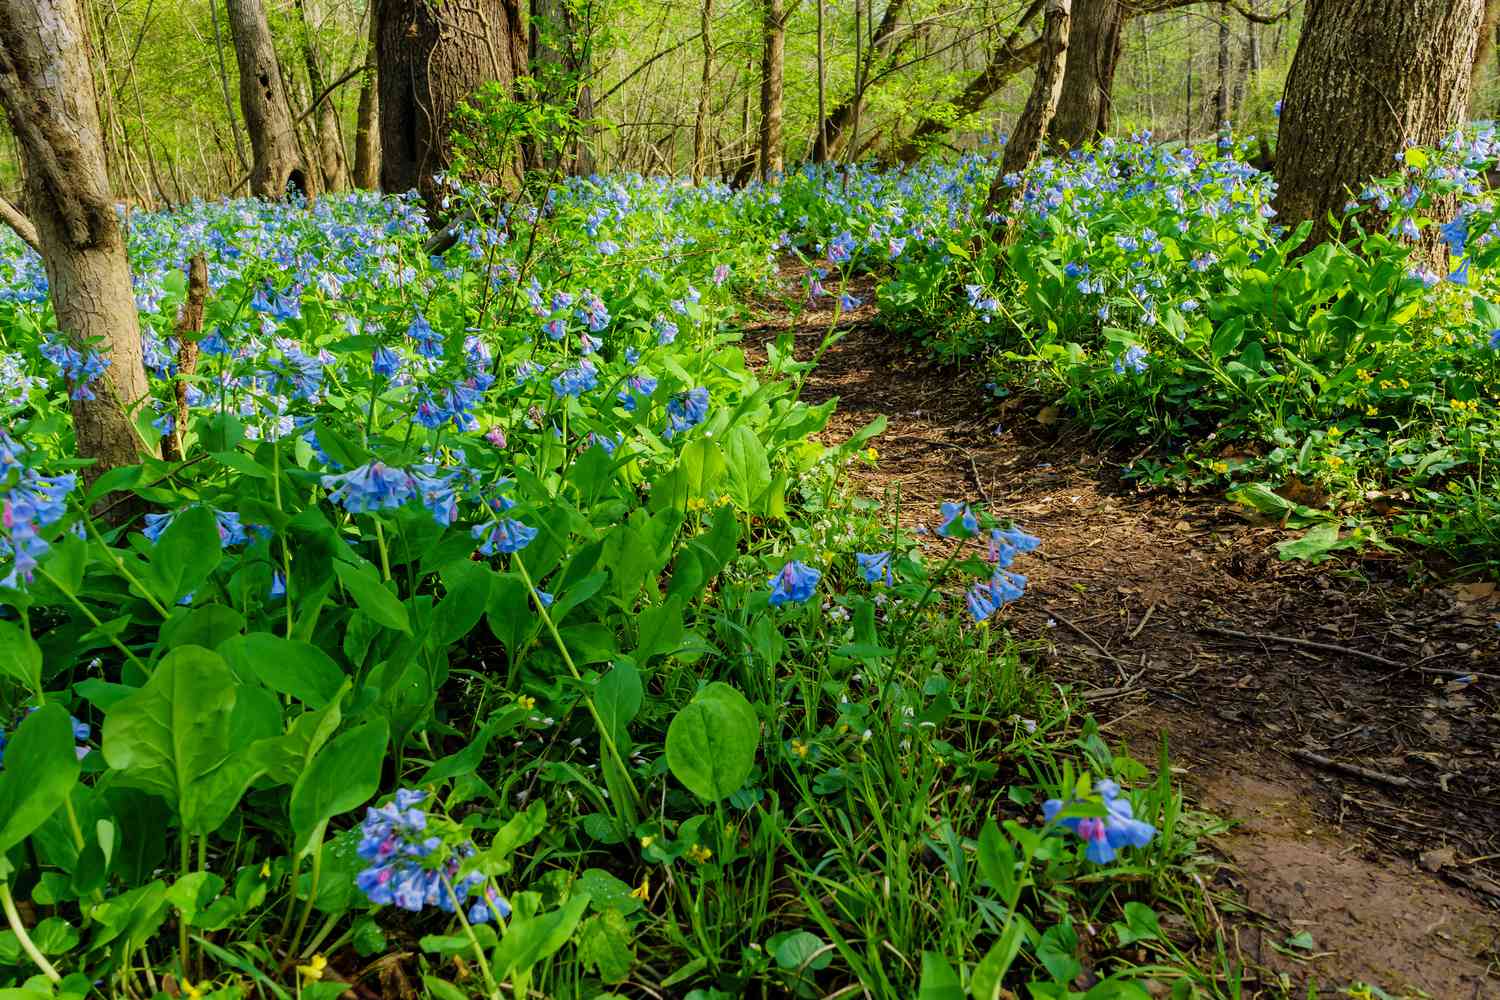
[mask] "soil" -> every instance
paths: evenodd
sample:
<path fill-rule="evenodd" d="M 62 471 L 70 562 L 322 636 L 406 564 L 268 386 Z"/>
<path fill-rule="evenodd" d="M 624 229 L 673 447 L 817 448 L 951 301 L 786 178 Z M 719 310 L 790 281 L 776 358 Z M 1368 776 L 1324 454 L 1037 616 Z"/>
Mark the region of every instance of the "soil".
<path fill-rule="evenodd" d="M 934 528 L 942 501 L 977 501 L 1043 539 L 1041 549 L 1016 566 L 1030 578 L 1026 598 L 1006 609 L 1008 626 L 1114 739 L 1151 761 L 1164 735 L 1181 780 L 1197 805 L 1235 823 L 1215 844 L 1227 862 L 1220 877 L 1245 910 L 1232 935 L 1258 975 L 1245 996 L 1307 996 L 1366 982 L 1396 997 L 1500 997 L 1500 591 L 1487 582 L 1448 581 L 1406 552 L 1340 557 L 1315 566 L 1281 560 L 1274 544 L 1294 534 L 1237 510 L 1221 498 L 1139 489 L 1121 475 L 1131 458 L 1090 440 L 1044 400 L 997 399 L 979 369 L 942 368 L 904 339 L 880 328 L 868 304 L 843 317 L 847 332 L 808 377 L 804 400 L 840 399 L 824 440 L 836 443 L 881 414 L 887 418 L 876 465 L 854 471 L 859 489 L 898 508 L 904 526 Z M 749 353 L 790 328 L 799 360 L 810 359 L 833 317 L 827 309 L 806 311 L 796 321 L 773 307 L 749 335 Z M 871 302 L 873 289 L 855 287 L 853 293 Z"/>

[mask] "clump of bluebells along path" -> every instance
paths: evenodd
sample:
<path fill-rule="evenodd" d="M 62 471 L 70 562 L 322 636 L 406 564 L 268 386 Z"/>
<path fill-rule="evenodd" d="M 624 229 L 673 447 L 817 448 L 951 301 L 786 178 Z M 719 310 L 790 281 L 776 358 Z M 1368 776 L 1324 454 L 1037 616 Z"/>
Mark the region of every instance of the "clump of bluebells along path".
<path fill-rule="evenodd" d="M 242 200 L 132 218 L 130 246 L 153 396 L 134 420 L 146 451 L 175 436 L 183 458 L 114 469 L 86 487 L 74 454 L 68 400 L 92 394 L 108 360 L 56 333 L 39 259 L 16 243 L 0 249 L 0 489 L 0 711 L 7 739 L 0 774 L 0 984 L 53 994 L 148 995 L 168 972 L 191 995 L 336 995 L 381 957 L 432 996 L 867 993 L 1144 997 L 1147 975 L 1208 989 L 1221 973 L 1188 958 L 1224 933 L 1181 880 L 1200 862 L 1169 777 L 1114 753 L 1021 662 L 1004 629 L 1037 539 L 972 498 L 952 497 L 933 540 L 910 537 L 844 487 L 846 467 L 867 457 L 879 420 L 834 447 L 817 443 L 833 407 L 801 399 L 809 367 L 784 339 L 753 369 L 737 343 L 744 299 L 782 292 L 778 262 L 798 254 L 815 267 L 788 307 L 827 297 L 836 306 L 823 348 L 837 336 L 854 274 L 875 271 L 889 322 L 950 311 L 968 318 L 941 348 L 971 349 L 988 337 L 1036 337 L 1019 359 L 1067 380 L 1071 401 L 1104 417 L 1130 399 L 1186 436 L 1209 420 L 1281 403 L 1254 431 L 1266 447 L 1237 470 L 1254 477 L 1367 440 L 1355 424 L 1304 447 L 1311 408 L 1355 396 L 1386 420 L 1413 399 L 1329 369 L 1313 403 L 1287 387 L 1285 344 L 1250 322 L 1271 264 L 1315 281 L 1356 281 L 1354 257 L 1294 265 L 1264 220 L 1264 184 L 1234 159 L 1127 145 L 1043 166 L 1012 185 L 1027 228 L 1007 267 L 971 256 L 989 157 L 890 171 L 807 172 L 740 191 L 636 177 L 584 179 L 512 204 L 454 185 L 476 219 L 443 257 L 426 254 L 427 224 L 415 200 L 360 195 L 272 205 Z M 1463 343 L 1359 335 L 1379 386 L 1440 355 L 1455 373 L 1428 394 L 1472 402 L 1492 360 Z M 1393 330 L 1416 329 L 1453 289 L 1395 271 Z M 175 330 L 192 257 L 205 259 L 211 292 L 202 335 Z M 1355 337 L 1312 289 L 1283 309 L 1345 351 Z M 1488 410 L 1474 402 L 1445 454 L 1427 473 L 1456 470 L 1488 431 Z"/>

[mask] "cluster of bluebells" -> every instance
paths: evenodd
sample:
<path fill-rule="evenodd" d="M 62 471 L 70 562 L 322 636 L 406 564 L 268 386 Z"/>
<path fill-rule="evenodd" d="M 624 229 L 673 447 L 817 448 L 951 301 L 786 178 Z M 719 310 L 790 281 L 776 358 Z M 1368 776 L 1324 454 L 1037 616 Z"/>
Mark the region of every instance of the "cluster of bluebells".
<path fill-rule="evenodd" d="M 1038 538 L 1013 526 L 1004 528 L 996 527 L 989 529 L 986 550 L 987 559 L 993 568 L 990 578 L 972 584 L 966 595 L 967 608 L 976 622 L 985 622 L 999 609 L 1023 596 L 1027 581 L 1026 577 L 1010 568 L 1017 556 L 1036 550 L 1040 543 Z M 958 539 L 972 538 L 980 533 L 979 517 L 968 503 L 949 503 L 941 504 L 942 521 L 937 531 L 940 536 Z"/>
<path fill-rule="evenodd" d="M 432 816 L 420 807 L 427 800 L 427 792 L 401 788 L 385 806 L 369 808 L 362 826 L 357 855 L 370 865 L 356 875 L 356 885 L 374 905 L 393 905 L 414 913 L 430 907 L 450 914 L 456 912 L 455 900 L 465 908 L 466 920 L 474 925 L 510 916 L 510 906 L 477 872 L 460 876 L 463 860 L 475 853 L 474 845 L 447 821 Z"/>
<path fill-rule="evenodd" d="M 28 464 L 28 456 L 24 448 L 4 431 L 0 430 L 0 493 L 0 567 L 5 560 L 10 562 L 9 570 L 0 577 L 0 588 L 21 589 L 32 582 L 40 559 L 50 550 L 51 545 L 43 535 L 46 528 L 61 520 L 66 513 L 66 498 L 77 487 L 77 476 L 71 473 L 47 477 Z"/>
<path fill-rule="evenodd" d="M 800 561 L 793 560 L 787 562 L 777 574 L 769 579 L 770 595 L 768 603 L 772 607 L 779 607 L 788 603 L 805 603 L 812 598 L 821 577 L 820 571 Z"/>
<path fill-rule="evenodd" d="M 1112 781 L 1105 780 L 1094 783 L 1094 793 L 1086 800 L 1103 806 L 1106 815 L 1099 817 L 1067 817 L 1056 820 L 1069 803 L 1056 799 L 1048 799 L 1043 806 L 1044 819 L 1049 823 L 1055 821 L 1078 836 L 1085 844 L 1085 858 L 1100 865 L 1114 861 L 1118 851 L 1127 846 L 1142 848 L 1150 843 L 1157 831 L 1151 824 L 1135 818 L 1131 801 L 1122 795 L 1120 787 Z"/>

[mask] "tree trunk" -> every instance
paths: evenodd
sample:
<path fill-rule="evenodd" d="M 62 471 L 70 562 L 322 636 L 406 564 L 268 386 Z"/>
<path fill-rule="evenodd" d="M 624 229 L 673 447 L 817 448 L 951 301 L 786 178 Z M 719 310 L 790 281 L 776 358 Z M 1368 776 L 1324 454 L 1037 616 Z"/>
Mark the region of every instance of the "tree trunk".
<path fill-rule="evenodd" d="M 1217 69 L 1219 82 L 1215 97 L 1216 124 L 1222 128 L 1227 128 L 1231 120 L 1231 105 L 1230 98 L 1231 84 L 1230 31 L 1227 16 L 1221 12 L 1218 33 Z"/>
<path fill-rule="evenodd" d="M 315 169 L 309 169 L 301 149 L 267 19 L 261 0 L 226 0 L 229 24 L 239 70 L 240 104 L 252 146 L 251 193 L 257 197 L 272 200 L 284 197 L 290 187 L 312 196 L 318 187 Z"/>
<path fill-rule="evenodd" d="M 313 115 L 318 164 L 322 179 L 321 189 L 331 191 L 343 190 L 348 187 L 348 166 L 337 109 L 331 93 L 321 99 Z M 302 52 L 306 66 L 309 88 L 313 100 L 318 100 L 325 91 L 325 83 L 312 26 L 308 17 L 304 0 L 296 0 L 301 23 L 302 41 Z"/>
<path fill-rule="evenodd" d="M 526 69 L 527 41 L 518 0 L 474 0 L 470 3 L 434 3 L 429 0 L 376 0 L 382 189 L 390 194 L 419 189 L 427 203 L 435 224 L 439 201 L 434 176 L 446 170 L 452 160 L 449 141 L 451 112 L 481 85 L 492 80 L 509 92 L 517 75 Z"/>
<path fill-rule="evenodd" d="M 764 25 L 761 74 L 759 146 L 759 168 L 762 181 L 766 181 L 783 170 L 782 136 L 785 34 L 787 15 L 784 0 L 764 0 L 763 13 Z"/>
<path fill-rule="evenodd" d="M 1075 0 L 1067 65 L 1056 113 L 1047 136 L 1052 144 L 1077 148 L 1106 132 L 1110 121 L 1114 80 L 1119 61 L 1126 13 L 1119 0 Z"/>
<path fill-rule="evenodd" d="M 354 164 L 352 181 L 355 187 L 367 190 L 375 189 L 379 183 L 379 154 L 378 99 L 376 47 L 376 19 L 372 10 L 369 15 L 369 36 L 358 104 L 354 147 Z"/>
<path fill-rule="evenodd" d="M 0 100 L 21 150 L 29 205 L 45 265 L 58 329 L 79 352 L 102 351 L 111 364 L 85 391 L 75 385 L 71 404 L 78 455 L 96 460 L 83 473 L 89 483 L 111 468 L 136 463 L 144 447 L 128 415 L 148 394 L 137 313 L 122 233 L 109 187 L 87 37 L 78 0 L 0 0 Z"/>
<path fill-rule="evenodd" d="M 692 176 L 695 185 L 702 183 L 707 163 L 707 133 L 714 52 L 711 30 L 713 0 L 701 0 L 700 35 L 703 57 L 699 97 L 694 126 L 694 150 Z"/>
<path fill-rule="evenodd" d="M 594 171 L 591 127 L 587 123 L 593 116 L 592 79 L 592 24 L 587 19 L 581 23 L 574 5 L 566 0 L 530 0 L 530 46 L 529 69 L 543 100 L 577 118 L 579 134 L 560 153 L 561 164 L 556 156 L 541 157 L 534 155 L 529 158 L 548 168 L 560 166 L 570 175 L 583 176 Z"/>
<path fill-rule="evenodd" d="M 1489 66 L 1491 58 L 1495 51 L 1497 32 L 1500 32 L 1500 0 L 1486 0 L 1477 39 L 1477 44 L 1471 66 L 1471 95 L 1477 95 Z"/>
<path fill-rule="evenodd" d="M 1063 85 L 1070 40 L 1071 0 L 1047 0 L 1041 42 L 1043 51 L 1038 62 L 1035 80 L 1025 107 L 1006 143 L 1001 167 L 992 182 L 985 205 L 985 216 L 992 217 L 1005 207 L 1011 187 L 1006 180 L 1009 175 L 1020 174 L 1024 176 L 1039 155 L 1043 139 L 1057 109 Z"/>
<path fill-rule="evenodd" d="M 1276 205 L 1282 222 L 1293 227 L 1306 219 L 1314 223 L 1311 240 L 1319 243 L 1328 236 L 1327 214 L 1340 213 L 1344 204 L 1369 178 L 1392 172 L 1395 158 L 1409 143 L 1433 145 L 1462 120 L 1468 101 L 1471 71 L 1484 4 L 1482 0 L 1308 0 L 1303 30 L 1288 78 L 1283 103 L 1275 173 L 1278 186 Z"/>
<path fill-rule="evenodd" d="M 187 271 L 187 293 L 177 318 L 176 329 L 179 344 L 177 357 L 178 369 L 173 385 L 175 405 L 171 430 L 163 439 L 163 458 L 168 461 L 181 461 L 185 456 L 183 444 L 189 412 L 188 395 L 189 381 L 195 373 L 199 356 L 198 336 L 203 330 L 208 289 L 206 261 L 202 253 L 191 257 Z"/>
<path fill-rule="evenodd" d="M 816 0 L 816 73 L 817 127 L 813 147 L 813 161 L 820 164 L 826 162 L 828 158 L 827 134 L 825 129 L 826 117 L 826 89 L 825 0 Z"/>

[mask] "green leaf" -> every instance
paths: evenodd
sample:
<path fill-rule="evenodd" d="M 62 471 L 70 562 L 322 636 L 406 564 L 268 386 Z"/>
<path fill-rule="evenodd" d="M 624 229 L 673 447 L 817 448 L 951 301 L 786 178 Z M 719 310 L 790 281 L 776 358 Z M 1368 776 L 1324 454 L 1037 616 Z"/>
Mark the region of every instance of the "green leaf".
<path fill-rule="evenodd" d="M 494 977 L 504 979 L 516 972 L 525 972 L 553 954 L 568 941 L 590 901 L 588 894 L 579 894 L 570 898 L 561 908 L 523 922 L 514 921 L 494 952 L 491 961 Z"/>
<path fill-rule="evenodd" d="M 142 690 L 116 703 L 106 715 L 103 728 L 103 755 L 123 786 L 139 788 L 162 796 L 177 812 L 189 833 L 209 833 L 223 822 L 255 775 L 255 769 L 249 758 L 232 753 L 231 720 L 239 686 L 224 660 L 211 650 L 189 645 L 168 652 Z"/>
<path fill-rule="evenodd" d="M 411 630 L 408 609 L 378 579 L 373 568 L 367 562 L 358 566 L 335 560 L 333 567 L 338 578 L 353 596 L 360 609 L 374 621 L 388 628 L 410 634 Z"/>
<path fill-rule="evenodd" d="M 627 725 L 635 718 L 641 707 L 643 699 L 643 687 L 639 672 L 634 665 L 622 661 L 615 664 L 600 680 L 595 691 L 594 702 L 602 721 L 622 753 L 628 752 Z"/>
<path fill-rule="evenodd" d="M 917 1000 L 964 1000 L 965 995 L 959 977 L 947 960 L 940 954 L 924 950 L 922 954 L 922 963 Z"/>
<path fill-rule="evenodd" d="M 1015 882 L 1015 867 L 1016 857 L 1010 842 L 1000 830 L 993 819 L 988 819 L 982 829 L 978 844 L 978 860 L 982 874 L 1003 898 L 1010 898 Z"/>
<path fill-rule="evenodd" d="M 425 786 L 433 786 L 458 777 L 475 773 L 482 762 L 488 746 L 494 737 L 508 733 L 529 715 L 526 711 L 516 708 L 492 718 L 469 742 L 463 749 L 435 762 L 423 776 L 419 784 Z"/>
<path fill-rule="evenodd" d="M 1162 940 L 1162 933 L 1157 916 L 1151 908 L 1139 902 L 1131 901 L 1124 904 L 1124 922 L 1116 922 L 1113 926 L 1119 937 L 1120 946 L 1124 946 L 1143 941 Z"/>
<path fill-rule="evenodd" d="M 224 643 L 219 651 L 240 676 L 256 680 L 272 691 L 292 696 L 310 708 L 321 708 L 337 695 L 345 680 L 345 673 L 334 660 L 319 648 L 309 643 L 287 639 L 265 632 L 257 632 L 235 637 Z"/>
<path fill-rule="evenodd" d="M 245 620 L 234 608 L 220 604 L 209 604 L 179 615 L 175 614 L 161 629 L 160 644 L 164 651 L 184 645 L 193 645 L 214 649 L 238 634 L 245 627 Z"/>
<path fill-rule="evenodd" d="M 721 682 L 715 682 L 708 685 L 676 714 L 669 726 L 665 746 L 668 765 L 674 776 L 700 799 L 709 802 L 719 801 L 739 790 L 751 773 L 758 743 L 759 725 L 754 709 L 737 690 Z"/>
<path fill-rule="evenodd" d="M 772 477 L 769 459 L 764 445 L 754 431 L 746 424 L 740 423 L 731 428 L 721 439 L 729 485 L 729 493 L 743 509 L 762 514 L 764 505 L 760 502 L 771 485 Z"/>
<path fill-rule="evenodd" d="M 348 681 L 338 695 L 318 710 L 304 712 L 295 719 L 285 734 L 255 742 L 247 752 L 270 780 L 282 785 L 293 785 L 306 769 L 310 761 L 334 734 L 340 724 L 342 695 L 348 688 Z"/>
<path fill-rule="evenodd" d="M 639 642 L 633 655 L 637 663 L 645 667 L 653 657 L 669 655 L 679 648 L 684 637 L 683 598 L 679 595 L 673 595 L 661 604 L 649 606 L 642 610 L 638 617 Z"/>
<path fill-rule="evenodd" d="M 69 714 L 61 705 L 50 703 L 26 716 L 4 747 L 4 769 L 0 771 L 0 857 L 23 841 L 61 807 L 77 780 L 80 771 Z"/>
<path fill-rule="evenodd" d="M 473 629 L 488 606 L 491 582 L 495 574 L 488 567 L 476 562 L 464 560 L 452 563 L 445 567 L 441 574 L 446 595 L 433 609 L 432 627 L 428 638 L 433 648 L 444 648 L 462 639 Z"/>
<path fill-rule="evenodd" d="M 0 676 L 9 676 L 26 687 L 31 693 L 40 693 L 42 689 L 41 673 L 43 662 L 41 649 L 29 634 L 13 623 L 0 619 Z"/>
<path fill-rule="evenodd" d="M 824 942 L 816 935 L 806 931 L 793 931 L 776 934 L 767 943 L 768 950 L 781 969 L 801 974 L 826 968 L 832 962 L 833 954 L 824 949 Z"/>
<path fill-rule="evenodd" d="M 1077 958 L 1078 936 L 1069 924 L 1059 924 L 1045 931 L 1035 949 L 1035 956 L 1057 983 L 1071 983 L 1083 970 L 1082 964 Z"/>
<path fill-rule="evenodd" d="M 169 607 L 200 588 L 223 558 L 216 516 L 208 506 L 200 504 L 189 507 L 175 515 L 154 546 L 150 557 L 149 576 L 157 597 Z"/>
<path fill-rule="evenodd" d="M 1356 531 L 1341 539 L 1339 527 L 1336 523 L 1322 523 L 1310 528 L 1302 537 L 1278 542 L 1276 546 L 1282 561 L 1301 560 L 1316 563 L 1326 560 L 1331 552 L 1344 549 L 1357 549 L 1369 540 L 1361 532 Z"/>
<path fill-rule="evenodd" d="M 1000 938 L 973 969 L 970 985 L 970 991 L 975 1000 L 998 1000 L 1005 995 L 1002 991 L 1004 978 L 1019 952 L 1025 937 L 1028 922 L 1018 914 L 1013 913 Z"/>
<path fill-rule="evenodd" d="M 384 718 L 351 729 L 340 735 L 319 752 L 294 785 L 290 806 L 290 815 L 294 836 L 294 852 L 304 854 L 319 841 L 328 821 L 333 817 L 357 808 L 373 796 L 378 789 L 388 738 L 388 728 Z"/>
<path fill-rule="evenodd" d="M 630 927 L 619 910 L 605 909 L 582 923 L 578 928 L 577 941 L 579 963 L 586 969 L 595 969 L 603 983 L 612 985 L 623 982 L 628 978 L 636 960 Z"/>

